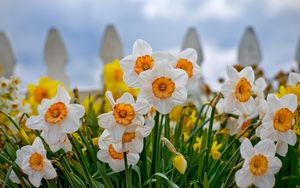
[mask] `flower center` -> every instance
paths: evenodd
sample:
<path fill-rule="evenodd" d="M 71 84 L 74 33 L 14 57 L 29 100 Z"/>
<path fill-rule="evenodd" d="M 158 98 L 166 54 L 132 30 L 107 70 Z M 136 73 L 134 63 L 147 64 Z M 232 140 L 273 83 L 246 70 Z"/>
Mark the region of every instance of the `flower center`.
<path fill-rule="evenodd" d="M 266 157 L 260 154 L 258 155 L 256 155 L 251 159 L 249 164 L 251 173 L 255 176 L 260 176 L 262 175 L 267 171 L 268 167 L 268 161 Z"/>
<path fill-rule="evenodd" d="M 185 71 L 186 71 L 186 74 L 187 72 L 189 78 L 191 78 L 193 75 L 193 64 L 189 61 L 186 59 L 179 59 L 176 65 L 176 68 L 179 68 Z"/>
<path fill-rule="evenodd" d="M 127 132 L 123 134 L 122 141 L 124 143 L 128 143 L 132 141 L 135 137 L 135 132 Z"/>
<path fill-rule="evenodd" d="M 2 88 L 6 88 L 8 86 L 6 82 L 2 82 L 1 85 Z"/>
<path fill-rule="evenodd" d="M 40 103 L 43 99 L 48 98 L 49 98 L 49 93 L 47 88 L 43 86 L 37 86 L 34 91 L 34 98 L 37 103 Z"/>
<path fill-rule="evenodd" d="M 31 155 L 29 159 L 29 165 L 31 168 L 32 169 L 36 171 L 40 171 L 43 170 L 44 166 L 44 157 L 40 154 L 37 152 L 36 152 L 32 154 Z"/>
<path fill-rule="evenodd" d="M 235 88 L 235 97 L 236 97 L 238 101 L 242 102 L 246 102 L 250 99 L 251 95 L 251 85 L 247 79 L 243 77 L 242 77 L 236 85 Z"/>
<path fill-rule="evenodd" d="M 125 126 L 131 124 L 135 116 L 135 112 L 133 106 L 131 104 L 127 104 L 122 103 L 114 105 L 113 114 L 117 123 Z"/>
<path fill-rule="evenodd" d="M 110 156 L 114 159 L 122 160 L 124 157 L 123 152 L 117 152 L 114 148 L 112 144 L 110 144 L 108 148 L 108 152 Z"/>
<path fill-rule="evenodd" d="M 152 57 L 148 55 L 146 55 L 144 56 L 138 57 L 136 60 L 135 64 L 134 69 L 137 74 L 139 74 L 144 71 L 152 68 L 154 64 L 154 61 Z"/>
<path fill-rule="evenodd" d="M 285 108 L 282 108 L 276 112 L 273 119 L 273 125 L 275 129 L 281 132 L 285 132 L 289 130 L 292 126 L 293 120 L 293 114 L 289 109 Z"/>
<path fill-rule="evenodd" d="M 48 109 L 44 117 L 45 121 L 51 124 L 55 124 L 59 123 L 65 119 L 67 115 L 67 110 L 66 105 L 62 102 L 57 102 L 53 104 L 52 104 Z"/>
<path fill-rule="evenodd" d="M 117 82 L 121 82 L 123 79 L 123 73 L 122 69 L 119 68 L 115 70 L 114 73 L 114 80 Z"/>
<path fill-rule="evenodd" d="M 175 89 L 175 83 L 169 78 L 164 77 L 160 77 L 156 79 L 152 82 L 152 89 L 154 96 L 159 98 L 162 99 L 166 99 L 172 96 L 173 93 Z"/>

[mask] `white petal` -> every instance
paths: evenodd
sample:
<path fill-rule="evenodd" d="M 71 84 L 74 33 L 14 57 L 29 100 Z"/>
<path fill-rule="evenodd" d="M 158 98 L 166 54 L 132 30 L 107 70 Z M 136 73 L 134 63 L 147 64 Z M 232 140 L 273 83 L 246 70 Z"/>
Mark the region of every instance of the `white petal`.
<path fill-rule="evenodd" d="M 14 171 L 12 170 L 9 177 L 10 180 L 15 183 L 20 184 L 20 181 L 18 177 Z"/>
<path fill-rule="evenodd" d="M 143 138 L 135 137 L 137 138 L 134 138 L 131 142 L 127 143 L 125 143 L 125 148 L 129 150 L 129 152 L 141 153 L 143 149 Z"/>
<path fill-rule="evenodd" d="M 112 95 L 112 92 L 110 91 L 106 91 L 106 93 L 105 94 L 111 105 L 112 106 L 116 105 L 115 104 L 115 101 Z"/>
<path fill-rule="evenodd" d="M 133 55 L 134 57 L 138 57 L 146 55 L 151 55 L 152 51 L 152 49 L 150 45 L 145 41 L 141 39 L 137 39 L 134 43 L 133 48 Z"/>
<path fill-rule="evenodd" d="M 254 146 L 255 153 L 258 154 L 263 154 L 263 155 L 271 157 L 271 156 L 275 156 L 276 151 L 276 147 L 274 142 L 269 139 L 264 139 L 266 140 L 263 140 L 258 143 Z"/>
<path fill-rule="evenodd" d="M 166 100 L 153 100 L 153 105 L 161 114 L 165 114 L 169 113 L 172 109 L 174 105 L 173 106 L 173 102 L 169 99 L 164 99 Z"/>
<path fill-rule="evenodd" d="M 60 130 L 62 128 L 55 126 L 49 126 L 47 132 L 46 130 L 42 132 L 41 136 L 42 136 L 49 145 L 53 144 L 59 141 L 59 140 L 64 134 L 65 133 L 61 133 Z"/>
<path fill-rule="evenodd" d="M 77 116 L 76 118 L 82 118 L 84 115 L 85 114 L 85 110 L 83 106 L 79 104 L 69 104 L 68 107 L 68 112 L 71 111 L 75 112 Z"/>
<path fill-rule="evenodd" d="M 44 147 L 42 140 L 41 141 L 40 137 L 36 137 L 32 145 L 34 148 L 37 148 L 37 150 L 45 150 Z"/>
<path fill-rule="evenodd" d="M 194 64 L 196 63 L 197 59 L 197 53 L 195 49 L 191 48 L 188 48 L 179 53 L 179 57 L 182 58 L 186 59 L 190 61 Z"/>
<path fill-rule="evenodd" d="M 259 176 L 254 178 L 253 184 L 260 188 L 272 188 L 274 186 L 275 182 L 275 178 L 273 174 L 265 174 L 261 176 Z"/>
<path fill-rule="evenodd" d="M 281 108 L 281 103 L 279 99 L 273 94 L 268 94 L 267 98 L 268 112 L 271 113 L 276 111 Z"/>
<path fill-rule="evenodd" d="M 244 159 L 251 159 L 254 154 L 254 149 L 249 139 L 247 138 L 245 139 L 244 139 L 240 147 L 240 151 L 241 155 Z"/>
<path fill-rule="evenodd" d="M 109 154 L 107 150 L 107 147 L 105 151 L 105 149 L 99 150 L 97 154 L 97 158 L 101 161 L 105 163 L 108 163 L 109 162 L 109 158 L 110 158 Z"/>
<path fill-rule="evenodd" d="M 282 166 L 282 162 L 278 159 L 280 158 L 274 157 L 269 157 L 268 160 L 268 173 L 275 174 L 278 172 L 279 172 L 279 171 Z"/>
<path fill-rule="evenodd" d="M 54 98 L 55 101 L 60 101 L 64 103 L 69 104 L 71 98 L 67 91 L 61 86 L 59 86 L 57 92 L 57 94 Z"/>
<path fill-rule="evenodd" d="M 121 103 L 130 104 L 134 104 L 135 102 L 134 98 L 133 97 L 130 93 L 127 92 L 125 93 L 118 99 L 117 99 L 116 103 Z"/>
<path fill-rule="evenodd" d="M 57 174 L 50 160 L 46 160 L 44 163 L 45 166 L 44 167 L 45 174 L 44 177 L 46 179 L 52 179 L 56 177 L 57 175 Z"/>
<path fill-rule="evenodd" d="M 279 132 L 278 135 L 280 140 L 285 142 L 289 144 L 290 145 L 295 145 L 297 140 L 297 136 L 296 135 L 292 130 L 287 130 L 289 131 L 282 133 L 284 132 Z"/>
<path fill-rule="evenodd" d="M 229 79 L 229 80 L 233 81 L 237 81 L 240 77 L 238 71 L 232 66 L 227 66 L 226 69 L 227 75 Z"/>
<path fill-rule="evenodd" d="M 180 87 L 182 88 L 176 88 L 173 94 L 172 95 L 172 101 L 174 105 L 184 104 L 182 103 L 186 102 L 187 98 L 187 91 L 185 87 Z"/>
<path fill-rule="evenodd" d="M 116 125 L 114 126 L 113 126 L 109 129 L 108 130 L 115 142 L 119 141 L 121 140 L 124 133 L 126 129 L 127 128 L 121 125 Z"/>
<path fill-rule="evenodd" d="M 78 130 L 81 124 L 80 125 L 80 120 L 78 118 L 77 114 L 75 112 L 71 111 L 70 112 L 69 110 L 68 115 L 61 124 L 62 125 L 54 125 L 56 126 L 60 126 L 60 133 L 72 133 Z"/>
<path fill-rule="evenodd" d="M 109 161 L 109 165 L 111 169 L 115 172 L 119 172 L 125 170 L 125 167 L 124 160 L 117 160 L 111 159 L 113 160 Z"/>
<path fill-rule="evenodd" d="M 233 113 L 237 110 L 236 105 L 237 107 L 237 103 L 236 100 L 231 96 L 227 96 L 229 97 L 224 98 L 224 112 L 229 113 Z"/>
<path fill-rule="evenodd" d="M 289 75 L 288 80 L 288 85 L 294 86 L 298 83 L 300 83 L 300 74 L 296 74 L 298 73 L 291 72 Z"/>
<path fill-rule="evenodd" d="M 245 188 L 249 187 L 253 182 L 252 177 L 252 176 L 249 171 L 242 168 L 243 169 L 238 170 L 235 174 L 235 180 L 238 187 Z"/>
<path fill-rule="evenodd" d="M 152 58 L 153 58 L 155 62 L 154 66 L 158 65 L 157 64 L 157 62 L 159 62 L 167 60 L 170 62 L 170 61 L 173 62 L 177 60 L 173 55 L 168 53 L 169 52 L 153 52 L 152 54 Z"/>
<path fill-rule="evenodd" d="M 297 108 L 297 96 L 293 94 L 290 94 L 283 96 L 280 100 L 282 104 L 283 109 L 284 108 L 288 108 L 291 112 L 294 112 Z"/>
<path fill-rule="evenodd" d="M 243 70 L 242 69 L 240 73 L 241 77 L 245 77 L 251 84 L 254 82 L 255 77 L 253 69 L 250 67 L 249 66 L 245 67 Z"/>
<path fill-rule="evenodd" d="M 116 123 L 115 119 L 114 118 L 112 110 L 111 112 L 105 113 L 98 116 L 98 123 L 100 127 L 108 129 L 109 128 L 115 125 Z"/>
<path fill-rule="evenodd" d="M 128 87 L 139 88 L 141 86 L 138 74 L 134 71 L 132 70 L 128 72 L 126 72 L 124 73 L 123 78 L 124 81 Z"/>
<path fill-rule="evenodd" d="M 41 115 L 37 116 L 33 116 L 26 120 L 26 126 L 31 129 L 36 130 L 42 130 L 47 126 L 43 125 L 45 124 L 44 119 L 45 118 Z"/>
<path fill-rule="evenodd" d="M 28 176 L 30 183 L 36 187 L 39 187 L 41 185 L 41 181 L 43 177 L 43 174 L 38 172 L 35 172 Z"/>
<path fill-rule="evenodd" d="M 172 77 L 173 82 L 175 82 L 175 86 L 178 87 L 185 87 L 186 84 L 188 79 L 188 75 L 187 74 L 184 70 L 180 69 L 174 69 L 173 71 L 172 69 L 172 74 L 171 79 Z"/>
<path fill-rule="evenodd" d="M 284 142 L 278 141 L 276 145 L 276 152 L 281 156 L 285 157 L 288 151 L 288 144 Z"/>
<path fill-rule="evenodd" d="M 232 96 L 235 89 L 235 84 L 231 81 L 227 81 L 229 82 L 225 82 L 221 88 L 221 92 L 224 96 L 225 98 L 229 96 Z"/>
<path fill-rule="evenodd" d="M 138 98 L 138 99 L 135 105 L 134 104 L 134 109 L 136 113 L 142 114 L 146 114 L 149 110 L 150 107 L 148 102 L 144 99 L 140 98 Z"/>
<path fill-rule="evenodd" d="M 120 61 L 120 64 L 122 68 L 124 73 L 127 72 L 129 72 L 133 70 L 134 65 L 134 61 L 132 56 L 130 55 L 128 56 L 127 56 Z"/>
<path fill-rule="evenodd" d="M 139 159 L 139 154 L 135 153 L 129 153 L 127 154 L 128 164 L 133 165 L 137 164 L 137 163 Z"/>

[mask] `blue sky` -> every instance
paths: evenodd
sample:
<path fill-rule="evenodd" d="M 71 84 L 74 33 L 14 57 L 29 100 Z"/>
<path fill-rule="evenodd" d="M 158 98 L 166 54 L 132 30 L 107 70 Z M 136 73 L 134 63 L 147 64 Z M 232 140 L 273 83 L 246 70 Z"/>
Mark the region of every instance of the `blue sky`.
<path fill-rule="evenodd" d="M 23 83 L 23 87 L 28 83 L 37 82 L 39 77 L 46 74 L 46 67 L 43 61 L 43 51 L 48 30 L 51 26 L 58 28 L 63 39 L 68 53 L 69 60 L 67 66 L 67 71 L 72 85 L 81 88 L 101 88 L 100 75 L 102 63 L 99 57 L 100 42 L 107 24 L 114 24 L 118 31 L 124 47 L 125 56 L 131 52 L 132 44 L 138 37 L 150 42 L 154 50 L 179 50 L 183 39 L 188 28 L 192 26 L 197 29 L 204 50 L 204 60 L 202 68 L 204 78 L 216 88 L 217 75 L 224 75 L 226 65 L 236 63 L 238 44 L 247 25 L 253 26 L 259 39 L 263 57 L 261 65 L 269 77 L 281 69 L 287 70 L 296 65 L 294 59 L 297 45 L 300 37 L 300 0 L 294 0 L 212 0 L 208 1 L 194 0 L 125 0 L 121 1 L 115 0 L 104 1 L 96 0 L 53 0 L 49 1 L 31 0 L 22 1 L 16 0 L 0 0 L 0 30 L 5 32 L 9 38 L 17 60 L 15 74 L 21 76 Z"/>

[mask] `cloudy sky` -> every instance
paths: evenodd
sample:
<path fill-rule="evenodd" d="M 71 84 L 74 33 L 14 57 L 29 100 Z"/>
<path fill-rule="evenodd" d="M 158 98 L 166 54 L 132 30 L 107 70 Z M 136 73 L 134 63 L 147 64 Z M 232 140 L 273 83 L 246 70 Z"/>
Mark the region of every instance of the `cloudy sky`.
<path fill-rule="evenodd" d="M 11 42 L 17 61 L 15 73 L 23 79 L 23 87 L 28 83 L 36 82 L 39 77 L 46 74 L 46 68 L 44 64 L 43 53 L 47 33 L 50 27 L 58 28 L 67 49 L 69 60 L 66 69 L 71 81 L 71 85 L 81 88 L 93 87 L 97 88 L 101 87 L 100 76 L 102 64 L 98 54 L 104 30 L 108 24 L 114 24 L 117 29 L 123 44 L 125 54 L 131 53 L 132 45 L 137 38 L 141 38 L 149 42 L 154 50 L 179 50 L 187 29 L 192 26 L 196 28 L 200 38 L 204 52 L 203 73 L 204 78 L 216 88 L 217 75 L 224 75 L 226 65 L 237 63 L 237 47 L 247 25 L 253 26 L 258 37 L 263 55 L 262 67 L 270 78 L 278 69 L 288 69 L 295 66 L 295 54 L 300 35 L 300 0 L 212 0 L 208 1 L 200 0 L 114 0 L 105 1 L 95 0 L 28 0 L 24 1 L 14 0 L 0 0 L 0 31 L 4 31 Z"/>

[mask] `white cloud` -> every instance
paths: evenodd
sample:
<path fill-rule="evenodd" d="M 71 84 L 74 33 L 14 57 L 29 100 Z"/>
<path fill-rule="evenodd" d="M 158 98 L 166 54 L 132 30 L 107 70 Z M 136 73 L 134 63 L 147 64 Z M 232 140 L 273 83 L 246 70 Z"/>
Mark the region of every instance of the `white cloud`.
<path fill-rule="evenodd" d="M 206 19 L 219 19 L 223 20 L 232 19 L 239 17 L 242 12 L 244 5 L 237 2 L 231 3 L 227 0 L 214 0 L 198 2 L 191 5 L 192 1 L 186 1 L 188 0 L 183 1 L 165 0 L 147 0 L 142 2 L 142 10 L 141 12 L 146 18 L 151 19 L 158 18 L 169 19 L 192 20 L 196 21 Z"/>
<path fill-rule="evenodd" d="M 286 11 L 292 11 L 299 12 L 300 10 L 300 1 L 298 0 L 265 0 L 265 2 L 268 8 L 268 14 L 272 15 Z"/>

